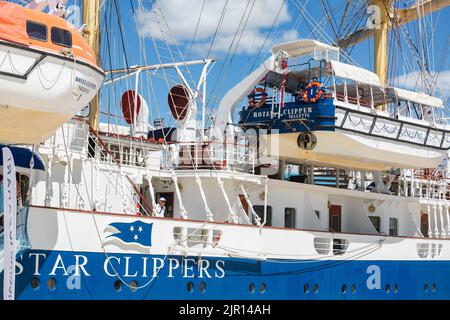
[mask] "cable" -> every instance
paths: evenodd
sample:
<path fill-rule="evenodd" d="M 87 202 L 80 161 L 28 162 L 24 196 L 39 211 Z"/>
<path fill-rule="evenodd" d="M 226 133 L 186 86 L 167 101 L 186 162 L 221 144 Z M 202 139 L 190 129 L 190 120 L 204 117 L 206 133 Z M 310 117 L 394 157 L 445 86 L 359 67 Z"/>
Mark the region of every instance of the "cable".
<path fill-rule="evenodd" d="M 195 41 L 198 30 L 198 29 L 202 16 L 206 1 L 207 0 L 203 0 L 203 3 L 200 12 L 199 18 L 198 18 L 195 30 L 194 35 L 191 42 L 188 52 L 187 59 L 189 59 L 194 42 Z"/>

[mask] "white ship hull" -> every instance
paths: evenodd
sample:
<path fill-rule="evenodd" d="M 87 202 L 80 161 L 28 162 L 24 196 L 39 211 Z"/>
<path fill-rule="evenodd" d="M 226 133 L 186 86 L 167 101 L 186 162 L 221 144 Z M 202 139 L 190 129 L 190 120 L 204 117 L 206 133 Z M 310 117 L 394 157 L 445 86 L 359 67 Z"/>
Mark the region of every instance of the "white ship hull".
<path fill-rule="evenodd" d="M 443 299 L 448 298 L 449 281 L 445 277 L 450 255 L 447 239 L 398 238 L 381 235 L 335 233 L 307 230 L 291 230 L 210 222 L 149 218 L 50 208 L 31 207 L 28 225 L 32 249 L 26 252 L 17 260 L 16 291 L 17 299 L 254 299 Z M 136 243 L 127 243 L 115 237 L 111 224 L 129 224 L 142 223 L 153 226 L 150 233 L 144 232 L 139 235 L 152 238 L 151 246 L 143 246 Z"/>

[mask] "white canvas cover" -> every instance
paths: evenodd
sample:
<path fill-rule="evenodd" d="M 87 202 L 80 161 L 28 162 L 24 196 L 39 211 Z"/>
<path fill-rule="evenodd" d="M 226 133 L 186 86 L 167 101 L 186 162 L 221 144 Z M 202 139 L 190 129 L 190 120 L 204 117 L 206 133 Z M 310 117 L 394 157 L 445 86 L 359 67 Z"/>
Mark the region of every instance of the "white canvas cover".
<path fill-rule="evenodd" d="M 280 51 L 284 51 L 291 57 L 297 57 L 301 55 L 312 54 L 318 51 L 330 51 L 334 52 L 339 53 L 339 48 L 329 45 L 323 43 L 315 40 L 307 39 L 298 40 L 285 43 L 277 45 L 272 48 L 272 53 L 275 54 Z"/>
<path fill-rule="evenodd" d="M 433 107 L 438 108 L 444 108 L 444 104 L 442 100 L 441 99 L 436 97 L 430 96 L 424 93 L 410 91 L 398 88 L 393 88 L 398 99 L 400 100 L 404 100 Z"/>
<path fill-rule="evenodd" d="M 360 83 L 368 84 L 376 86 L 381 86 L 381 84 L 378 76 L 374 73 L 365 69 L 361 68 L 351 65 L 340 62 L 339 61 L 329 60 L 328 62 L 336 77 L 348 79 Z"/>

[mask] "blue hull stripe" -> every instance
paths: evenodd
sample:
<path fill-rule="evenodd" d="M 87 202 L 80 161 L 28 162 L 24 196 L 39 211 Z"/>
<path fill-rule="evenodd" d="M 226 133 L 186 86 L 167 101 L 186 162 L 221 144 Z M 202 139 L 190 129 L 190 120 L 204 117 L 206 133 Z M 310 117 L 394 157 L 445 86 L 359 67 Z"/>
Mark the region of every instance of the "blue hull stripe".
<path fill-rule="evenodd" d="M 334 299 L 338 300 L 365 299 L 450 299 L 450 279 L 447 274 L 450 269 L 450 261 L 381 261 L 327 260 L 281 260 L 261 261 L 232 258 L 215 258 L 203 257 L 203 261 L 197 257 L 191 257 L 126 254 L 112 254 L 77 252 L 34 251 L 24 252 L 18 260 L 16 283 L 16 295 L 18 299 L 172 299 L 188 300 L 193 299 L 247 300 L 282 299 Z M 127 283 L 145 287 L 136 291 L 120 283 L 119 277 Z M 3 274 L 0 274 L 0 283 L 2 288 Z M 77 264 L 80 276 L 76 276 Z"/>

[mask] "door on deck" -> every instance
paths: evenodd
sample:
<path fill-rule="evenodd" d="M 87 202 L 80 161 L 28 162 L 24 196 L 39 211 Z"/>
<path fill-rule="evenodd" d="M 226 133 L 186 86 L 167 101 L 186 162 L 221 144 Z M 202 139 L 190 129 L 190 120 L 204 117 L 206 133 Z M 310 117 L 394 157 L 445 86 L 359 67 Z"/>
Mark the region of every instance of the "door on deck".
<path fill-rule="evenodd" d="M 173 210 L 174 200 L 174 194 L 173 192 L 171 193 L 156 193 L 156 203 L 159 203 L 159 199 L 163 196 L 166 200 L 166 208 L 164 216 L 168 218 L 173 218 L 174 214 Z"/>
<path fill-rule="evenodd" d="M 421 232 L 424 237 L 429 237 L 428 230 L 429 230 L 428 221 L 428 214 L 424 213 L 422 213 L 421 216 L 421 223 L 420 228 Z"/>
<path fill-rule="evenodd" d="M 341 206 L 333 205 L 331 205 L 329 209 L 329 229 L 330 229 L 335 232 L 340 233 L 341 231 Z"/>
<path fill-rule="evenodd" d="M 329 229 L 334 232 L 336 233 L 340 233 L 341 231 L 341 206 L 335 205 L 331 205 L 329 209 Z M 344 244 L 342 239 L 333 239 L 333 254 L 337 255 L 338 254 L 343 254 L 345 251 L 343 247 Z"/>

